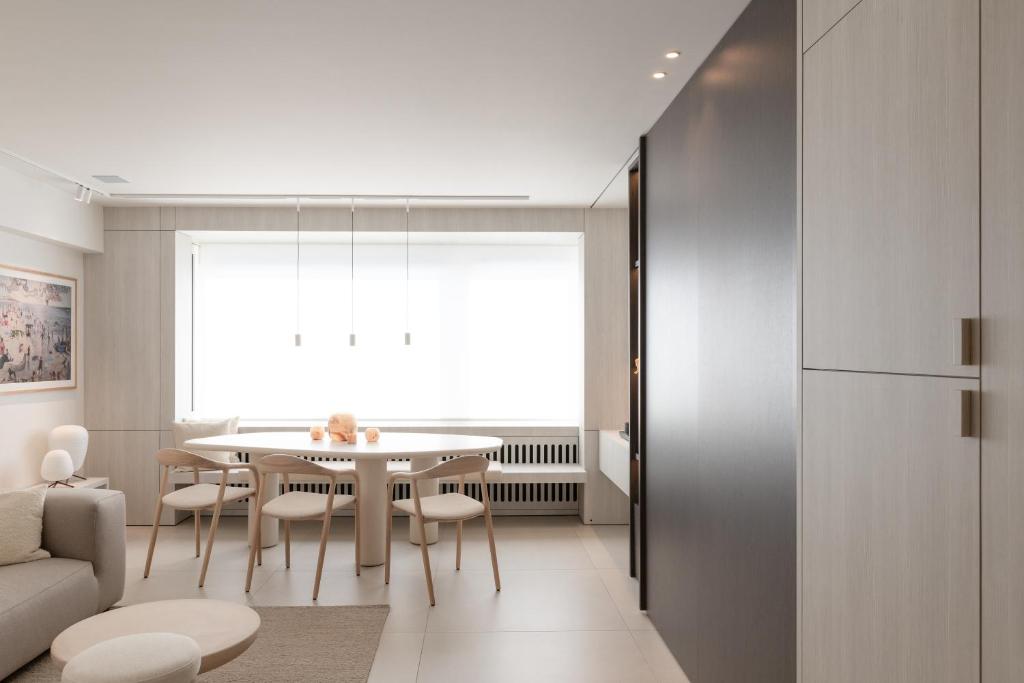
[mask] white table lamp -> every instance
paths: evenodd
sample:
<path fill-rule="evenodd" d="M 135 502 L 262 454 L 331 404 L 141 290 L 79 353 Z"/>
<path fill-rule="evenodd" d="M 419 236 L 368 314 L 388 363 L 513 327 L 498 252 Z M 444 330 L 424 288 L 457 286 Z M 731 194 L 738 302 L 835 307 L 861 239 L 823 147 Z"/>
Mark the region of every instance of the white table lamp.
<path fill-rule="evenodd" d="M 64 450 L 51 450 L 44 456 L 41 467 L 41 477 L 46 481 L 50 482 L 51 488 L 61 485 L 71 487 L 66 481 L 74 474 L 74 465 L 70 454 Z"/>
<path fill-rule="evenodd" d="M 60 450 L 65 451 L 70 455 L 73 466 L 73 473 L 81 470 L 85 461 L 88 448 L 89 434 L 87 429 L 78 425 L 62 425 L 51 430 L 48 439 L 48 446 L 50 450 Z M 85 476 L 73 475 L 80 479 L 85 479 Z"/>

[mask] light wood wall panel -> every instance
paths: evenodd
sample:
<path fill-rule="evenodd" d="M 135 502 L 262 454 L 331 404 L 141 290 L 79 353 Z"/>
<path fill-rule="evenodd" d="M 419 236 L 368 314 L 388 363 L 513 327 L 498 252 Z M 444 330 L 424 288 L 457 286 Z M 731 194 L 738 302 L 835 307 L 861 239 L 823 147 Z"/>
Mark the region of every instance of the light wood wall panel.
<path fill-rule="evenodd" d="M 979 510 L 980 455 L 979 438 L 958 435 L 958 391 L 968 389 L 978 393 L 978 380 L 860 373 L 804 371 L 803 396 L 802 680 L 806 683 L 862 683 L 866 681 L 950 683 L 969 683 L 979 679 Z"/>
<path fill-rule="evenodd" d="M 422 231 L 485 231 L 528 232 L 546 231 L 551 232 L 581 232 L 585 230 L 584 209 L 558 208 L 414 208 L 410 215 L 410 227 Z"/>
<path fill-rule="evenodd" d="M 120 207 L 108 206 L 103 208 L 104 224 L 104 229 L 108 231 L 113 230 L 161 230 L 161 209 L 157 207 Z"/>
<path fill-rule="evenodd" d="M 1015 683 L 1024 680 L 1024 470 L 1024 260 L 1024 103 L 1024 3 L 1019 0 L 982 0 L 982 267 L 982 318 L 986 326 L 982 336 L 983 438 L 982 533 L 983 639 L 982 670 L 985 683 Z"/>
<path fill-rule="evenodd" d="M 620 429 L 629 418 L 629 278 L 628 211 L 624 209 L 586 210 L 586 226 L 583 241 L 584 283 L 584 424 L 585 430 Z"/>
<path fill-rule="evenodd" d="M 629 335 L 628 310 L 629 280 L 628 209 L 587 209 L 585 213 L 585 230 L 581 247 L 583 263 L 584 335 L 582 452 L 587 473 L 581 516 L 585 523 L 628 523 L 629 499 L 600 470 L 599 429 L 622 429 L 629 416 Z"/>
<path fill-rule="evenodd" d="M 865 0 L 804 56 L 803 139 L 804 362 L 806 367 L 978 377 L 979 366 L 960 366 L 954 360 L 954 319 L 979 317 L 979 235 L 978 0 Z"/>
<path fill-rule="evenodd" d="M 117 430 L 158 429 L 160 424 L 160 354 L 161 348 L 160 247 L 161 233 L 157 231 L 110 231 L 105 234 L 105 253 L 85 256 L 86 328 L 85 369 L 85 420 L 88 429 Z"/>
<path fill-rule="evenodd" d="M 802 0 L 803 22 L 802 27 L 803 49 L 807 50 L 843 17 L 861 2 L 861 0 Z"/>
<path fill-rule="evenodd" d="M 110 477 L 110 488 L 124 491 L 126 499 L 126 518 L 129 525 L 151 525 L 158 489 L 158 468 L 154 455 L 160 446 L 160 431 L 104 431 L 90 430 L 89 454 L 84 469 L 88 475 Z"/>
<path fill-rule="evenodd" d="M 171 207 L 107 207 L 105 214 L 106 230 L 180 230 L 197 231 L 294 230 L 296 226 L 295 206 L 234 207 L 196 206 Z M 437 232 L 457 231 L 490 232 L 583 232 L 585 225 L 584 208 L 434 207 L 413 204 L 409 219 L 410 230 Z M 347 206 L 303 206 L 300 215 L 301 230 L 318 231 L 346 231 L 352 227 L 351 209 Z M 373 230 L 396 231 L 405 229 L 405 206 L 383 207 L 366 207 L 357 204 L 355 215 L 355 230 Z"/>
<path fill-rule="evenodd" d="M 296 211 L 294 205 L 286 207 L 175 207 L 174 228 L 180 230 L 209 230 L 213 231 L 260 230 L 294 230 L 296 226 Z"/>

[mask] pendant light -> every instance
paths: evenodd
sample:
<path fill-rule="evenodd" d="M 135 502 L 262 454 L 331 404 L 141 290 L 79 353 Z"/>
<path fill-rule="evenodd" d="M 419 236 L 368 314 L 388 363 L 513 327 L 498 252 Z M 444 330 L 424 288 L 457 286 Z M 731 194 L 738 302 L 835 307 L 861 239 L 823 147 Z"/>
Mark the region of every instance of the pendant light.
<path fill-rule="evenodd" d="M 404 341 L 406 346 L 411 346 L 410 315 L 410 309 L 409 288 L 410 284 L 409 273 L 409 234 L 410 212 L 410 201 L 407 196 L 406 201 L 405 224 L 405 254 L 406 258 L 405 269 L 405 330 Z"/>
<path fill-rule="evenodd" d="M 295 273 L 296 279 L 295 291 L 296 295 L 295 310 L 296 321 L 295 328 L 294 343 L 296 347 L 301 347 L 302 343 L 300 329 L 300 227 L 301 199 L 296 196 L 296 241 L 295 245 L 296 263 L 296 269 Z"/>
<path fill-rule="evenodd" d="M 356 344 L 356 337 L 354 329 L 354 304 L 355 300 L 354 293 L 354 237 L 355 215 L 355 198 L 351 197 L 350 225 L 350 333 L 349 338 L 350 346 L 354 347 Z"/>

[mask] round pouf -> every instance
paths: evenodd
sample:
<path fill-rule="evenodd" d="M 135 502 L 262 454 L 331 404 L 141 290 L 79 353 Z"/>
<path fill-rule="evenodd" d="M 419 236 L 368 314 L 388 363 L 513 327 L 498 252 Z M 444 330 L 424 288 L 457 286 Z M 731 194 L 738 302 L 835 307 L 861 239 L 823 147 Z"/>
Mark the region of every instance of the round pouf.
<path fill-rule="evenodd" d="M 192 639 L 184 635 L 169 633 L 144 633 L 123 636 L 101 642 L 84 650 L 68 662 L 63 670 L 62 683 L 189 683 L 195 680 L 200 668 L 201 652 L 199 645 Z"/>

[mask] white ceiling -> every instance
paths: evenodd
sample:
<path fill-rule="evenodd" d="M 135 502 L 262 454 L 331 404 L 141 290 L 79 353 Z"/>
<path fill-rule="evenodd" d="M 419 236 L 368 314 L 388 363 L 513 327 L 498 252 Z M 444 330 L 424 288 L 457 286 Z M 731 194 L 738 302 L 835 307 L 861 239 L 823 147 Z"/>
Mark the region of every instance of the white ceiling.
<path fill-rule="evenodd" d="M 530 205 L 589 206 L 635 150 L 638 137 L 649 128 L 746 5 L 747 0 L 483 0 L 386 1 L 240 0 L 153 2 L 133 0 L 92 0 L 88 2 L 0 0 L 0 147 L 110 193 L 305 193 L 530 195 Z M 103 185 L 90 176 L 115 173 L 132 181 L 127 185 Z M 672 62 L 662 56 L 670 48 L 683 54 Z M 649 76 L 660 69 L 671 73 L 660 82 Z"/>

